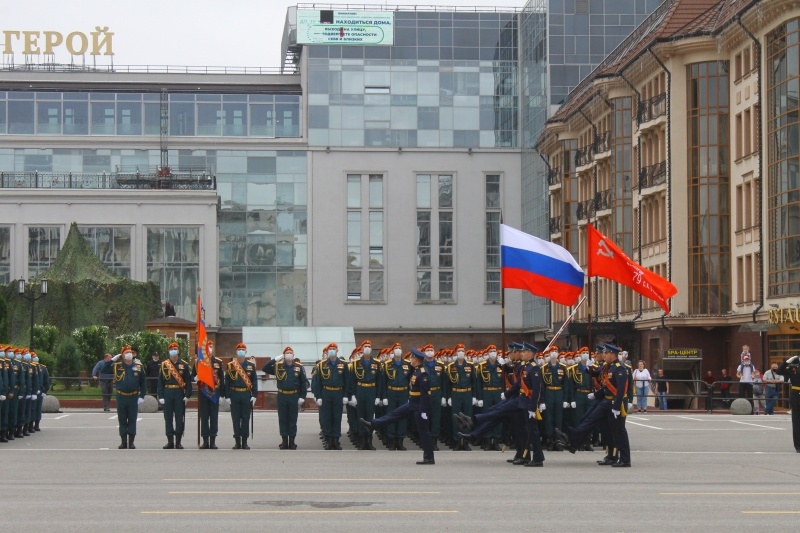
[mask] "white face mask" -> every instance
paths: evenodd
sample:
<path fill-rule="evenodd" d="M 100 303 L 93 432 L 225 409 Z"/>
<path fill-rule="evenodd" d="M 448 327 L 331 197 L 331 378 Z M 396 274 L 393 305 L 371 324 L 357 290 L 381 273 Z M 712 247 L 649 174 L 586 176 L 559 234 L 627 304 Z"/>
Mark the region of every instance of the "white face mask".
<path fill-rule="evenodd" d="M 124 360 L 128 362 L 132 361 L 133 357 L 133 354 L 130 352 L 126 352 L 123 356 Z"/>
<path fill-rule="evenodd" d="M 574 362 L 575 361 L 571 358 L 569 358 L 565 360 L 567 365 L 572 365 Z"/>
<path fill-rule="evenodd" d="M 541 358 L 538 358 L 537 360 L 537 364 L 540 366 L 544 365 L 545 363 L 545 359 Z"/>
<path fill-rule="evenodd" d="M 169 353 L 170 357 L 177 357 L 178 353 L 178 350 L 169 350 Z"/>
<path fill-rule="evenodd" d="M 402 349 L 400 348 L 395 348 L 393 352 L 394 354 L 394 356 L 399 357 L 402 355 Z"/>
<path fill-rule="evenodd" d="M 463 361 L 465 358 L 465 353 L 462 351 L 458 351 L 457 353 L 457 357 L 459 361 Z"/>
<path fill-rule="evenodd" d="M 497 352 L 495 351 L 490 351 L 488 354 L 488 358 L 493 361 L 494 360 L 495 360 L 497 356 Z"/>
<path fill-rule="evenodd" d="M 284 359 L 285 361 L 290 362 L 293 360 L 294 356 L 294 355 L 292 352 L 288 352 L 284 354 Z"/>
<path fill-rule="evenodd" d="M 237 353 L 237 357 L 242 358 L 244 358 L 246 355 L 246 350 L 237 350 L 236 355 Z"/>
<path fill-rule="evenodd" d="M 34 357 L 33 359 L 33 363 L 34 362 L 38 363 L 39 362 L 39 358 L 38 357 Z"/>
<path fill-rule="evenodd" d="M 363 353 L 365 356 L 369 356 L 370 355 L 372 350 L 371 347 L 367 346 L 366 346 L 364 347 L 363 348 Z"/>
<path fill-rule="evenodd" d="M 434 355 L 434 351 L 432 350 L 427 350 L 426 349 L 425 354 L 427 358 L 432 358 Z"/>
<path fill-rule="evenodd" d="M 335 358 L 337 355 L 337 350 L 335 349 L 329 349 L 327 353 L 328 357 L 331 358 Z"/>
<path fill-rule="evenodd" d="M 209 355 L 213 354 L 213 347 L 211 346 L 207 346 L 207 352 Z"/>

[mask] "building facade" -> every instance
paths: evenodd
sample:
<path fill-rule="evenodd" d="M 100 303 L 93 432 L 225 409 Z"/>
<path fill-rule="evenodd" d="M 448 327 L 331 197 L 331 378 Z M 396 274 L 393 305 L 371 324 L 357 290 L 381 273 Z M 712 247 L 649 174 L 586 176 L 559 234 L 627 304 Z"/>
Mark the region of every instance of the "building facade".
<path fill-rule="evenodd" d="M 591 308 L 581 309 L 572 332 L 574 343 L 585 342 L 590 310 L 598 332 L 623 344 L 650 364 L 657 363 L 666 348 L 689 347 L 702 350 L 702 370 L 736 369 L 742 344 L 749 344 L 757 367 L 766 369 L 771 361 L 784 359 L 800 348 L 797 332 L 800 264 L 796 258 L 798 145 L 796 118 L 798 107 L 800 10 L 792 3 L 779 0 L 732 2 L 674 0 L 666 2 L 570 94 L 537 142 L 550 167 L 549 195 L 552 217 L 549 234 L 554 242 L 573 245 L 583 266 L 587 261 L 586 225 L 590 222 L 622 248 L 633 259 L 679 287 L 667 317 L 656 304 L 609 280 L 592 278 L 586 286 L 593 296 Z M 567 309 L 555 309 L 553 321 L 564 320 Z"/>

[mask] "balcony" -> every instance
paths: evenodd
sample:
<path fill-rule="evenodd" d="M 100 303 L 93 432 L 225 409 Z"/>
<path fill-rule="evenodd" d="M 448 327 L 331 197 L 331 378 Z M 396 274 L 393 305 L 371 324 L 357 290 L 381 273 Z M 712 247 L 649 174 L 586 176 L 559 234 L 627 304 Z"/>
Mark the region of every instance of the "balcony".
<path fill-rule="evenodd" d="M 56 172 L 0 172 L 0 189 L 135 189 L 216 190 L 216 177 L 208 168 L 192 169 L 175 169 L 166 167 L 142 171 L 136 170 L 126 171 L 118 169 L 114 172 L 88 173 Z"/>
<path fill-rule="evenodd" d="M 575 157 L 574 159 L 576 167 L 579 167 L 591 164 L 593 160 L 594 151 L 593 146 L 590 145 L 576 151 Z"/>
<path fill-rule="evenodd" d="M 594 150 L 595 154 L 599 154 L 611 151 L 611 131 L 607 131 L 596 135 L 594 143 Z"/>
<path fill-rule="evenodd" d="M 549 232 L 551 235 L 561 233 L 562 225 L 562 217 L 559 216 L 555 217 L 551 217 L 549 220 Z"/>
<path fill-rule="evenodd" d="M 667 103 L 667 93 L 662 93 L 647 100 L 638 103 L 637 121 L 639 125 L 643 124 L 661 116 L 666 115 Z"/>
<path fill-rule="evenodd" d="M 578 220 L 588 220 L 595 216 L 598 211 L 606 210 L 610 210 L 613 202 L 613 189 L 606 189 L 595 194 L 595 198 L 578 203 L 576 213 Z"/>
<path fill-rule="evenodd" d="M 548 181 L 548 185 L 549 187 L 560 185 L 561 181 L 561 168 L 549 168 L 547 177 Z"/>
<path fill-rule="evenodd" d="M 639 188 L 640 190 L 664 184 L 666 180 L 667 173 L 666 168 L 666 161 L 661 162 L 647 167 L 643 167 L 640 171 L 639 178 Z"/>

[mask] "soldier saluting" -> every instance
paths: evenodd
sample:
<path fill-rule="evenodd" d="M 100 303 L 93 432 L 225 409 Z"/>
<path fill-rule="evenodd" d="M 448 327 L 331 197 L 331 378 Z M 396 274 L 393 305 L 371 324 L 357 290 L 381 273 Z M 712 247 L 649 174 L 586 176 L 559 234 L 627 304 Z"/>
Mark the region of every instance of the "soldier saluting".
<path fill-rule="evenodd" d="M 138 405 L 144 402 L 146 390 L 145 371 L 140 362 L 134 360 L 132 346 L 124 345 L 120 353 L 111 358 L 103 367 L 102 373 L 112 374 L 116 393 L 117 414 L 119 425 L 119 434 L 121 438 L 119 449 L 135 449 L 134 443 L 136 432 L 136 424 L 138 413 Z"/>

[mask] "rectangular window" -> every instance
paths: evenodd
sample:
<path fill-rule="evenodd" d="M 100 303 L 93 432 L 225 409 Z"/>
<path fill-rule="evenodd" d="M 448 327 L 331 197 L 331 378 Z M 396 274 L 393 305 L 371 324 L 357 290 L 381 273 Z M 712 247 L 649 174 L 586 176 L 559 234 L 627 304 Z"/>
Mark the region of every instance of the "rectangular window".
<path fill-rule="evenodd" d="M 485 300 L 489 302 L 498 302 L 501 296 L 500 291 L 500 225 L 501 203 L 500 174 L 486 174 L 485 179 L 485 207 L 486 217 L 485 240 L 486 269 Z"/>
<path fill-rule="evenodd" d="M 743 119 L 742 117 L 743 127 L 743 155 L 746 156 L 752 154 L 752 134 L 751 125 L 752 127 L 751 109 L 749 108 L 744 110 Z"/>
<path fill-rule="evenodd" d="M 348 257 L 347 268 L 347 300 L 384 301 L 384 270 L 385 266 L 384 245 L 384 191 L 382 174 L 348 174 L 346 180 L 347 212 L 348 223 L 347 232 Z M 368 250 L 366 261 L 362 261 L 362 253 L 364 249 Z"/>
<path fill-rule="evenodd" d="M 741 231 L 744 227 L 744 207 L 743 188 L 742 184 L 736 187 L 736 207 L 737 211 L 736 222 L 736 226 L 735 231 Z"/>
<path fill-rule="evenodd" d="M 743 141 L 742 137 L 743 131 L 742 116 L 741 112 L 735 116 L 735 156 L 736 160 L 740 159 L 744 156 L 743 149 Z"/>
<path fill-rule="evenodd" d="M 751 48 L 749 45 L 743 50 L 742 61 L 742 75 L 745 76 L 749 74 L 752 70 L 751 63 Z"/>
<path fill-rule="evenodd" d="M 0 227 L 0 284 L 8 284 L 10 281 L 10 266 L 11 262 L 10 257 L 10 247 L 11 243 L 10 241 L 11 227 Z"/>
<path fill-rule="evenodd" d="M 741 79 L 742 75 L 742 54 L 740 53 L 735 55 L 734 72 L 734 79 L 736 83 Z"/>
<path fill-rule="evenodd" d="M 94 252 L 103 263 L 118 276 L 130 279 L 131 273 L 131 227 L 99 227 L 79 226 L 79 231 Z"/>
<path fill-rule="evenodd" d="M 416 177 L 417 189 L 417 241 L 416 245 L 417 265 L 417 301 L 455 301 L 454 284 L 454 245 L 453 174 L 432 175 L 419 173 Z"/>
<path fill-rule="evenodd" d="M 29 227 L 28 232 L 28 278 L 32 279 L 40 275 L 50 268 L 54 262 L 60 247 L 60 227 Z"/>
<path fill-rule="evenodd" d="M 744 228 L 753 228 L 753 215 L 752 202 L 753 198 L 752 185 L 752 181 L 748 181 L 743 184 L 744 188 L 743 194 L 744 206 L 743 220 L 744 222 Z"/>
<path fill-rule="evenodd" d="M 191 319 L 196 318 L 196 292 L 199 282 L 199 264 L 201 253 L 200 247 L 199 228 L 195 227 L 147 227 L 147 279 L 159 285 L 161 289 L 161 300 L 173 303 L 178 318 Z M 251 247 L 247 253 L 249 260 L 263 264 L 268 250 L 264 247 Z"/>

